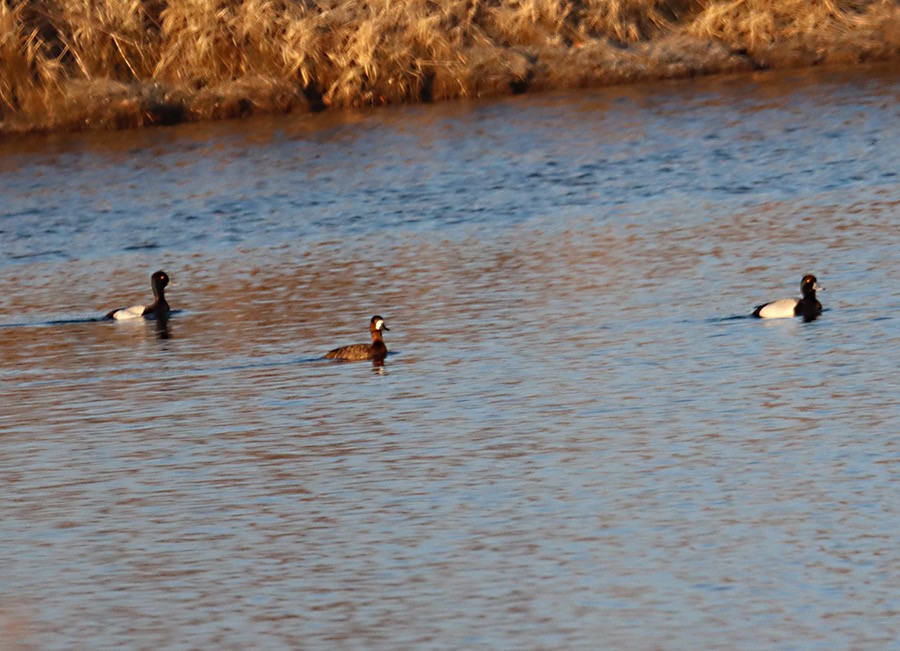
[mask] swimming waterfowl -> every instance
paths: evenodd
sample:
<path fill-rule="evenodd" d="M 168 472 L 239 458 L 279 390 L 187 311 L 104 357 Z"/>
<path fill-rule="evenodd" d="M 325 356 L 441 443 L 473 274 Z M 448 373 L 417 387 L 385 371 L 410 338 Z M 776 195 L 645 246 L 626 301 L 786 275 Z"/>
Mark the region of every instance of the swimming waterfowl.
<path fill-rule="evenodd" d="M 382 331 L 389 331 L 389 328 L 385 325 L 384 320 L 381 316 L 376 315 L 371 318 L 369 328 L 372 339 L 372 344 L 356 344 L 333 349 L 324 356 L 328 359 L 357 360 L 367 360 L 371 359 L 376 360 L 384 359 L 388 351 L 382 337 Z"/>
<path fill-rule="evenodd" d="M 165 298 L 164 289 L 169 283 L 169 277 L 164 271 L 160 270 L 151 274 L 151 286 L 155 300 L 151 305 L 135 305 L 127 308 L 115 309 L 109 312 L 105 318 L 119 320 L 131 319 L 143 317 L 163 319 L 169 315 L 170 308 Z"/>
<path fill-rule="evenodd" d="M 816 291 L 824 289 L 818 285 L 815 275 L 807 274 L 801 279 L 801 292 L 803 296 L 799 299 L 793 298 L 776 300 L 759 306 L 753 311 L 752 316 L 763 318 L 789 318 L 801 315 L 806 321 L 811 321 L 821 314 L 822 306 L 816 297 Z"/>

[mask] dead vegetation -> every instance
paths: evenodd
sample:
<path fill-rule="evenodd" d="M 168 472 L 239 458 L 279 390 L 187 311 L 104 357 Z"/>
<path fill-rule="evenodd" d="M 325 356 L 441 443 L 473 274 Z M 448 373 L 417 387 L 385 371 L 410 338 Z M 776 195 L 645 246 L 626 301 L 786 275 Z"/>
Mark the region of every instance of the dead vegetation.
<path fill-rule="evenodd" d="M 893 59 L 900 53 L 900 9 L 896 0 L 447 0 L 183 0 L 0 0 L 0 130 L 114 128 L 246 115 L 251 113 L 361 106 L 489 95 L 746 69 Z"/>

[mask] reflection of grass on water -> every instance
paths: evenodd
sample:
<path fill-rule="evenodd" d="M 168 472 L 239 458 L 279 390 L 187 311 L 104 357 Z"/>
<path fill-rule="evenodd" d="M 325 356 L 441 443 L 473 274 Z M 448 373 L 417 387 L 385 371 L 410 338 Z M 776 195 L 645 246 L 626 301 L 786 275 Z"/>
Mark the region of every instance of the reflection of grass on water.
<path fill-rule="evenodd" d="M 165 0 L 0 0 L 0 130 L 109 128 L 245 115 L 250 113 L 370 105 L 523 92 L 528 89 L 564 88 L 733 70 L 889 59 L 900 55 L 900 9 L 894 0 Z"/>

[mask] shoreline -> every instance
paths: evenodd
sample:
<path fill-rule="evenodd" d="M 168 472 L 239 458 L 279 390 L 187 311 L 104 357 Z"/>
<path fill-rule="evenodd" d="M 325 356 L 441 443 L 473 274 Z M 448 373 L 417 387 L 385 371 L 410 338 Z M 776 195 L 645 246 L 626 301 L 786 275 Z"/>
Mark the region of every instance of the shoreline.
<path fill-rule="evenodd" d="M 31 35 L 13 51 L 0 46 L 0 60 L 6 79 L 0 79 L 0 134 L 121 129 L 247 117 L 251 115 L 316 112 L 346 108 L 502 96 L 537 91 L 574 89 L 747 71 L 900 62 L 900 6 L 882 0 L 866 3 L 866 12 L 812 14 L 821 9 L 810 0 L 809 15 L 794 15 L 774 33 L 741 32 L 745 23 L 720 13 L 710 17 L 710 8 L 677 16 L 671 0 L 629 0 L 645 11 L 636 18 L 591 31 L 587 14 L 557 16 L 556 23 L 536 14 L 499 26 L 500 5 L 480 18 L 470 11 L 470 24 L 461 27 L 456 14 L 429 25 L 432 14 L 418 6 L 419 13 L 404 5 L 403 20 L 392 14 L 352 15 L 357 21 L 343 27 L 345 34 L 327 27 L 328 12 L 301 13 L 281 25 L 282 37 L 291 26 L 310 15 L 319 20 L 318 40 L 275 52 L 249 54 L 238 46 L 190 58 L 184 53 L 204 41 L 193 32 L 194 41 L 181 41 L 177 66 L 147 43 L 147 50 L 160 56 L 126 50 L 115 32 L 106 52 L 98 40 L 88 42 L 92 49 L 79 52 L 69 45 L 53 58 L 53 39 L 35 40 L 35 34 L 55 34 L 57 40 L 68 43 L 66 36 L 27 23 L 22 4 L 11 12 L 0 5 L 0 34 Z M 248 40 L 250 50 L 279 43 L 270 30 Z M 171 6 L 157 17 L 157 40 L 161 39 Z M 670 10 L 666 20 L 647 13 L 648 4 Z M 755 14 L 773 23 L 777 10 Z M 253 16 L 254 24 L 268 25 L 266 17 Z M 333 0 L 332 13 L 349 3 Z M 137 60 L 154 74 L 141 75 Z M 300 57 L 283 66 L 289 52 Z M 469 0 L 464 6 L 479 8 L 478 0 Z M 808 26 L 801 32 L 791 22 Z M 755 4 L 750 0 L 727 7 Z M 159 68 L 167 60 L 172 68 Z"/>

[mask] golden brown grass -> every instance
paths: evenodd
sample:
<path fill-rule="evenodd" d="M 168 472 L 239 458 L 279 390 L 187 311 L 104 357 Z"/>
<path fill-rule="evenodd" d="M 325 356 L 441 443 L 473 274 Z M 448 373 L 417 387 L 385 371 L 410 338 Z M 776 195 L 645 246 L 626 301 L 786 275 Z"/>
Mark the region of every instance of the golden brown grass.
<path fill-rule="evenodd" d="M 571 87 L 752 68 L 894 59 L 900 54 L 900 7 L 892 0 L 359 0 L 0 0 L 0 130 L 110 128 L 244 115 L 248 113 L 372 105 Z"/>

